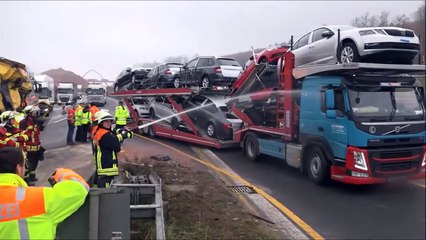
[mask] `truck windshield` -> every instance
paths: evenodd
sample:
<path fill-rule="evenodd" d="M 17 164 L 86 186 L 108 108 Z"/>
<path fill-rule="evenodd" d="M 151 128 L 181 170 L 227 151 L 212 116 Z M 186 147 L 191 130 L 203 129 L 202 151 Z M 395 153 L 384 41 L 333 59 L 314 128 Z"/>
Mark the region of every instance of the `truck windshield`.
<path fill-rule="evenodd" d="M 388 117 L 391 119 L 398 116 L 403 116 L 408 117 L 413 116 L 421 118 L 424 116 L 424 108 L 421 101 L 421 96 L 418 95 L 414 88 L 377 88 L 373 89 L 348 89 L 351 108 L 352 110 L 352 115 L 358 117 L 369 117 L 373 116 L 380 117 Z"/>
<path fill-rule="evenodd" d="M 38 97 L 41 99 L 47 99 L 49 97 L 48 94 L 49 91 L 48 88 L 47 88 L 44 87 L 39 90 L 41 91 L 37 93 Z"/>
<path fill-rule="evenodd" d="M 64 89 L 58 88 L 57 91 L 58 93 L 63 94 L 72 94 L 73 93 L 72 89 Z"/>
<path fill-rule="evenodd" d="M 104 89 L 89 89 L 91 88 L 87 89 L 86 93 L 89 95 L 103 95 L 104 93 Z"/>

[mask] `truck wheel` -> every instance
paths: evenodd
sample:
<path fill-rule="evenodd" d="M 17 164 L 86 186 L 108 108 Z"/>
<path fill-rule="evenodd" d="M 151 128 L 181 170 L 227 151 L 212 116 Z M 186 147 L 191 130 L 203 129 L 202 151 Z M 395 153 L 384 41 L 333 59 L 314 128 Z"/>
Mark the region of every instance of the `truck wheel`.
<path fill-rule="evenodd" d="M 151 138 L 155 138 L 156 135 L 155 132 L 153 125 L 149 125 L 151 126 L 148 126 L 148 136 Z"/>
<path fill-rule="evenodd" d="M 256 134 L 250 133 L 246 136 L 244 143 L 244 149 L 245 153 L 249 160 L 254 161 L 256 161 L 259 154 L 259 147 L 258 138 Z"/>
<path fill-rule="evenodd" d="M 310 149 L 307 155 L 307 159 L 306 160 L 307 165 L 306 166 L 309 178 L 318 185 L 325 183 L 327 179 L 328 180 L 330 168 L 329 164 L 323 152 L 320 148 L 315 146 Z"/>

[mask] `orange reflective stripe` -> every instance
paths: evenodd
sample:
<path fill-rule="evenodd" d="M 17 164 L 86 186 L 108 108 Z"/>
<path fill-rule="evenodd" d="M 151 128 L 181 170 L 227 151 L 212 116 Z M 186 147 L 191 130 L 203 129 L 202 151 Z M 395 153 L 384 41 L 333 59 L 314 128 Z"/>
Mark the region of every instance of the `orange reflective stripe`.
<path fill-rule="evenodd" d="M 102 128 L 97 128 L 96 132 L 93 137 L 94 143 L 97 145 L 99 145 L 99 141 L 102 137 L 105 134 L 109 132 L 111 132 L 107 130 Z"/>
<path fill-rule="evenodd" d="M 0 200 L 0 222 L 10 221 L 45 214 L 44 195 L 42 187 L 31 187 L 27 188 L 11 187 L 1 187 L 2 197 Z"/>

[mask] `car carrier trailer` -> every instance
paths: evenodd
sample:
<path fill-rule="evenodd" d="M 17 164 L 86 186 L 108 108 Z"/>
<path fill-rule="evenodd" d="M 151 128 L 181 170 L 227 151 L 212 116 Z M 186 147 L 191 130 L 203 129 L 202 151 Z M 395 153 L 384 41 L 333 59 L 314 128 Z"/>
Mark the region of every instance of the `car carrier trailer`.
<path fill-rule="evenodd" d="M 223 148 L 238 147 L 239 143 L 232 140 L 223 141 L 223 140 L 208 137 L 205 133 L 195 126 L 195 125 L 182 108 L 173 98 L 175 96 L 189 96 L 192 94 L 198 94 L 199 90 L 196 88 L 170 88 L 166 89 L 156 89 L 134 90 L 123 90 L 110 94 L 111 97 L 122 99 L 129 110 L 130 114 L 134 121 L 128 125 L 130 128 L 135 129 L 140 128 L 139 132 L 147 134 L 151 137 L 159 136 L 178 140 L 218 149 Z M 128 100 L 133 97 L 154 97 L 157 96 L 165 96 L 174 108 L 179 114 L 183 121 L 175 128 L 164 121 L 151 118 L 141 118 L 134 110 Z M 147 126 L 145 127 L 139 127 L 141 126 Z"/>

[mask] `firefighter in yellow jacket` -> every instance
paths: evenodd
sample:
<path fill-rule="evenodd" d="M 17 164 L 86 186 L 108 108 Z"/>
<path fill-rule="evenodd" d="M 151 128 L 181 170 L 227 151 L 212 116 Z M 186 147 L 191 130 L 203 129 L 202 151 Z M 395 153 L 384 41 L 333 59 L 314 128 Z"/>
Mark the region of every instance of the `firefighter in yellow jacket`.
<path fill-rule="evenodd" d="M 124 129 L 120 129 L 115 133 L 111 132 L 111 129 L 113 118 L 108 112 L 104 111 L 100 111 L 96 114 L 98 126 L 93 128 L 93 136 L 92 147 L 94 154 L 96 165 L 97 173 L 97 177 L 96 181 L 99 188 L 106 188 L 110 187 L 111 182 L 114 178 L 114 177 L 119 175 L 118 168 L 118 164 L 117 153 L 121 151 L 121 143 L 124 139 L 133 137 L 133 133 Z"/>
<path fill-rule="evenodd" d="M 22 177 L 25 171 L 23 152 L 18 148 L 7 147 L 0 150 L 0 239 L 55 239 L 57 225 L 77 210 L 83 204 L 88 193 L 89 187 L 83 178 L 71 170 L 67 169 L 57 169 L 50 179 L 54 187 L 28 187 Z"/>
<path fill-rule="evenodd" d="M 129 112 L 123 105 L 123 101 L 119 101 L 118 104 L 120 104 L 116 107 L 115 112 L 115 116 L 116 124 L 115 129 L 125 128 L 123 127 L 125 127 L 127 123 L 126 121 L 129 116 L 130 116 Z"/>

